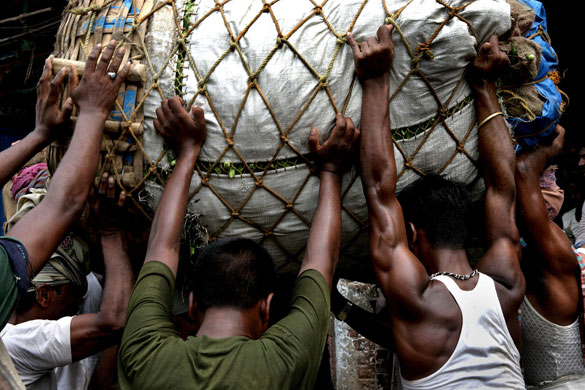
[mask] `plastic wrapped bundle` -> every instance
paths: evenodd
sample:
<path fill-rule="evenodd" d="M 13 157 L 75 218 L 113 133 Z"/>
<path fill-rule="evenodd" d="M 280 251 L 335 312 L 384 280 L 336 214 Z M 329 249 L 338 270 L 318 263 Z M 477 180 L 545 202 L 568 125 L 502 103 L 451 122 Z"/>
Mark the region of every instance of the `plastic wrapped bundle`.
<path fill-rule="evenodd" d="M 547 21 L 544 6 L 537 0 L 509 0 L 513 10 L 513 14 L 521 25 L 514 29 L 515 33 L 504 46 L 511 60 L 513 70 L 504 83 L 503 91 L 504 103 L 509 116 L 508 121 L 514 132 L 514 136 L 518 143 L 517 149 L 527 146 L 534 146 L 542 139 L 553 133 L 563 111 L 563 95 L 557 87 L 559 82 L 558 67 L 558 59 L 548 36 Z"/>
<path fill-rule="evenodd" d="M 358 41 L 374 35 L 381 24 L 394 24 L 395 58 L 391 75 L 390 112 L 400 190 L 426 173 L 440 173 L 473 186 L 477 180 L 477 133 L 473 98 L 465 79 L 465 70 L 479 46 L 493 33 L 500 35 L 511 29 L 510 8 L 504 0 L 451 1 L 431 0 L 391 1 L 329 0 L 320 5 L 308 0 L 252 1 L 172 0 L 162 1 L 114 1 L 71 1 L 58 40 L 56 56 L 83 61 L 83 49 L 115 37 L 127 47 L 128 56 L 141 63 L 146 75 L 144 82 L 138 76 L 129 99 L 128 84 L 121 93 L 120 103 L 112 118 L 101 170 L 113 170 L 120 184 L 136 201 L 140 188 L 151 208 L 155 208 L 174 159 L 151 124 L 161 99 L 179 94 L 188 106 L 199 104 L 205 111 L 208 134 L 191 182 L 189 211 L 199 216 L 211 239 L 229 236 L 245 236 L 260 241 L 274 256 L 282 273 L 296 272 L 305 246 L 320 184 L 308 154 L 308 136 L 311 126 L 318 126 L 323 138 L 328 136 L 338 111 L 360 123 L 361 88 L 354 74 L 352 53 L 345 36 L 351 30 Z M 343 229 L 341 266 L 346 269 L 368 264 L 367 211 L 359 177 L 354 167 L 343 179 Z M 125 173 L 134 172 L 134 181 L 124 180 Z M 53 147 L 56 157 L 66 141 Z M 81 46 L 77 51 L 67 47 Z"/>

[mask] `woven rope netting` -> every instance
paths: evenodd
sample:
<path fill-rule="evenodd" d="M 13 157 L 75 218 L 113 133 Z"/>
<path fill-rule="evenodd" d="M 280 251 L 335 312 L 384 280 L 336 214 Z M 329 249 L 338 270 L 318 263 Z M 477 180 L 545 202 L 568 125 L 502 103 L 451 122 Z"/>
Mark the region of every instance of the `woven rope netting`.
<path fill-rule="evenodd" d="M 275 0 L 271 1 L 119 0 L 71 0 L 64 14 L 55 45 L 55 61 L 65 64 L 71 61 L 83 61 L 94 45 L 116 39 L 134 62 L 131 79 L 122 87 L 116 106 L 106 124 L 99 173 L 110 171 L 138 208 L 148 215 L 150 209 L 139 198 L 143 194 L 155 206 L 174 162 L 173 154 L 155 133 L 151 122 L 160 100 L 176 95 L 183 97 L 186 108 L 198 103 L 205 111 L 209 133 L 191 182 L 189 210 L 199 215 L 211 238 L 244 235 L 261 241 L 276 258 L 280 272 L 294 272 L 298 268 L 316 205 L 319 182 L 308 154 L 307 136 L 312 125 L 319 127 L 322 139 L 328 135 L 338 111 L 360 122 L 361 89 L 353 73 L 353 57 L 345 35 L 351 30 L 359 41 L 375 34 L 379 24 L 394 24 L 395 55 L 389 100 L 400 189 L 427 172 L 443 173 L 471 185 L 476 181 L 477 141 L 473 100 L 465 79 L 465 68 L 480 43 L 493 33 L 503 33 L 510 26 L 508 6 L 502 1 L 483 0 L 471 1 L 414 0 L 408 1 Z M 354 167 L 344 178 L 342 191 L 343 205 L 342 263 L 362 264 L 367 254 L 367 212 L 358 173 Z M 68 143 L 65 138 L 50 147 L 50 165 L 57 165 Z"/>

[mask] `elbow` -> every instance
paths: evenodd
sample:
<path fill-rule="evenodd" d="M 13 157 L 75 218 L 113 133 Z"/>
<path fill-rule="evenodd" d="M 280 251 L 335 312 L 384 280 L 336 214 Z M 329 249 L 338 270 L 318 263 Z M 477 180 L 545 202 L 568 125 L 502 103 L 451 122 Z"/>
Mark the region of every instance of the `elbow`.
<path fill-rule="evenodd" d="M 51 203 L 54 210 L 59 210 L 59 214 L 68 217 L 75 219 L 80 217 L 86 205 L 89 193 L 88 190 L 77 189 L 73 191 L 61 191 L 55 187 L 51 187 L 47 194 L 45 200 Z M 55 188 L 53 192 L 50 189 Z"/>
<path fill-rule="evenodd" d="M 101 317 L 100 326 L 100 333 L 106 336 L 118 339 L 121 338 L 124 329 L 125 323 L 125 313 L 120 312 L 116 314 L 112 313 L 102 313 Z"/>

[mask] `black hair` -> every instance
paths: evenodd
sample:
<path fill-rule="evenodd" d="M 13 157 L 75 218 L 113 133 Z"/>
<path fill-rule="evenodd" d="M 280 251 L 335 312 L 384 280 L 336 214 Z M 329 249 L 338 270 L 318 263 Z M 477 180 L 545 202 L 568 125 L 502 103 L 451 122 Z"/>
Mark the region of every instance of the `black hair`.
<path fill-rule="evenodd" d="M 401 205 L 406 223 L 412 222 L 418 228 L 424 231 L 432 248 L 464 249 L 470 234 L 470 220 L 472 205 L 471 194 L 463 184 L 445 178 L 435 174 L 429 174 L 410 185 L 399 194 L 399 201 Z"/>
<path fill-rule="evenodd" d="M 208 245 L 196 259 L 186 281 L 185 292 L 193 292 L 195 301 L 201 311 L 212 307 L 226 307 L 247 308 L 252 307 L 275 290 L 277 276 L 273 259 L 267 251 L 260 245 L 252 240 L 244 238 L 230 238 L 215 241 Z"/>

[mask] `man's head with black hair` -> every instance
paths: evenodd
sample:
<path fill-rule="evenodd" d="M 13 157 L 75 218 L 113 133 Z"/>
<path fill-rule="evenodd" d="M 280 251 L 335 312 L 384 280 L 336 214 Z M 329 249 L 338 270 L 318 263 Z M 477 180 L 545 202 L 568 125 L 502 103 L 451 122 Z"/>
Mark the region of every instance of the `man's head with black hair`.
<path fill-rule="evenodd" d="M 210 308 L 221 308 L 226 307 L 244 309 L 250 308 L 257 304 L 260 300 L 265 299 L 274 292 L 277 276 L 273 260 L 269 253 L 261 246 L 250 239 L 242 238 L 229 238 L 213 242 L 206 247 L 196 260 L 190 273 L 186 286 L 187 292 L 192 293 L 199 311 L 204 311 Z"/>
<path fill-rule="evenodd" d="M 407 226 L 407 232 L 410 232 L 409 223 L 413 224 L 415 228 L 423 231 L 432 249 L 446 248 L 451 249 L 464 249 L 469 236 L 470 226 L 470 217 L 472 205 L 470 193 L 464 185 L 437 175 L 426 175 L 406 188 L 399 194 L 399 199 Z"/>

